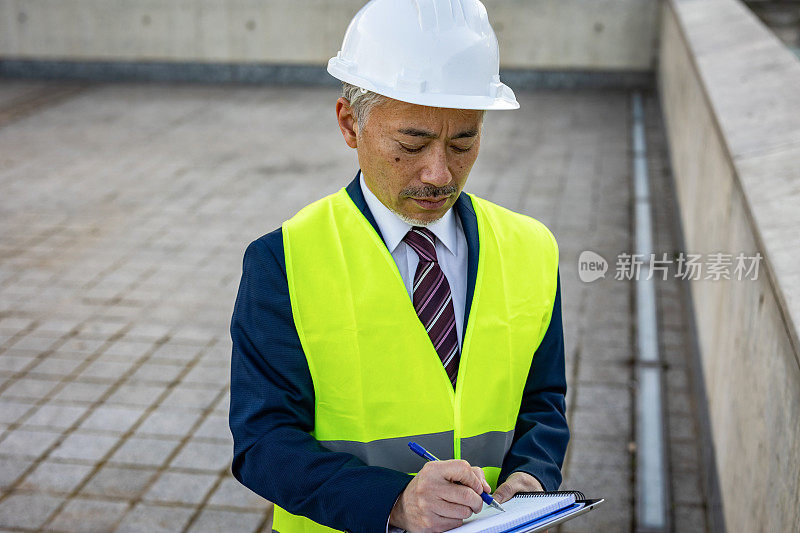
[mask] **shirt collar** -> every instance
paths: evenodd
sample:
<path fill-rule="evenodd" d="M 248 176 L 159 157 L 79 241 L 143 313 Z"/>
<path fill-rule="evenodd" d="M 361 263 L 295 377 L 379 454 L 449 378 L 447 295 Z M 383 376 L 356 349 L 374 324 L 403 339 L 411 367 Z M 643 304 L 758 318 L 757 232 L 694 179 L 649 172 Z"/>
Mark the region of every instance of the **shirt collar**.
<path fill-rule="evenodd" d="M 412 226 L 403 220 L 381 202 L 367 186 L 361 172 L 359 172 L 359 182 L 365 201 L 371 212 L 391 254 L 392 254 Z M 457 231 L 454 210 L 450 207 L 442 218 L 426 226 L 442 243 L 449 252 L 455 256 L 457 249 Z"/>

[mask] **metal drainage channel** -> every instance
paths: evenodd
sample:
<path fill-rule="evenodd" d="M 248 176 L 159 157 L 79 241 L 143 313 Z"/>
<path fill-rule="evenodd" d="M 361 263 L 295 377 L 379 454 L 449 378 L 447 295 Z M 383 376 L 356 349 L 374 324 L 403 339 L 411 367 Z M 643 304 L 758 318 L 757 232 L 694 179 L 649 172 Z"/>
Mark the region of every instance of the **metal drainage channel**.
<path fill-rule="evenodd" d="M 635 281 L 636 313 L 636 343 L 637 351 L 635 364 L 636 380 L 635 406 L 636 462 L 636 493 L 635 523 L 637 532 L 669 532 L 668 507 L 668 495 L 663 417 L 662 366 L 659 350 L 655 286 L 655 280 L 650 273 L 651 265 L 650 260 L 653 250 L 651 202 L 645 138 L 644 115 L 641 93 L 635 91 L 632 95 L 632 107 L 633 123 L 632 128 L 635 222 L 634 237 L 635 241 L 634 250 L 643 259 L 639 273 Z"/>

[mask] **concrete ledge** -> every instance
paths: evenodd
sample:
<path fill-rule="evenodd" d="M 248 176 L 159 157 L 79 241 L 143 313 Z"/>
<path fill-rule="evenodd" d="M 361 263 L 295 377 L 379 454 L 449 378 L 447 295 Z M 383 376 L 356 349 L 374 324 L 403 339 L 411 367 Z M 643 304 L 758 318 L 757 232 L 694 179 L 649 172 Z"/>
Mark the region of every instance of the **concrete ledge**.
<path fill-rule="evenodd" d="M 726 524 L 734 530 L 790 531 L 800 522 L 800 478 L 797 473 L 800 462 L 800 251 L 800 90 L 800 61 L 749 10 L 736 0 L 667 0 L 661 18 L 661 45 L 658 78 L 687 250 L 692 253 L 761 253 L 764 258 L 758 281 L 691 281 L 691 287 Z"/>

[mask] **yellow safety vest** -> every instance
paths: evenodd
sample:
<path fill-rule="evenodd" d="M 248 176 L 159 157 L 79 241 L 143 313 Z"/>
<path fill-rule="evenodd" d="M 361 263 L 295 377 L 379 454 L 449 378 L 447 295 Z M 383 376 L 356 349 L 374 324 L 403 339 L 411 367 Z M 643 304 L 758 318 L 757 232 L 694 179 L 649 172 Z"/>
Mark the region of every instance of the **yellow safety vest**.
<path fill-rule="evenodd" d="M 464 338 L 455 392 L 427 333 L 417 315 L 394 260 L 382 239 L 343 189 L 302 209 L 282 226 L 288 286 L 295 325 L 312 375 L 315 397 L 315 425 L 312 434 L 327 449 L 352 453 L 367 464 L 416 474 L 421 461 L 407 446 L 409 440 L 418 442 L 441 459 L 464 459 L 474 466 L 481 466 L 494 491 L 505 455 L 510 448 L 524 388 L 534 354 L 549 325 L 557 284 L 558 250 L 554 237 L 541 222 L 470 195 L 478 225 L 479 255 L 474 294 Z M 273 527 L 281 533 L 336 531 L 275 506 Z"/>

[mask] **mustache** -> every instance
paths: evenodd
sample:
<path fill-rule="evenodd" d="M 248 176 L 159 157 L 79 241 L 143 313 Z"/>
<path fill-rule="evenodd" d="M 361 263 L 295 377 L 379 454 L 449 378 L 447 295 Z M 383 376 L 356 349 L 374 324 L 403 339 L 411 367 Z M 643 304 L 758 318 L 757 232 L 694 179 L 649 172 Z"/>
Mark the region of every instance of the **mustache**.
<path fill-rule="evenodd" d="M 457 191 L 457 187 L 453 184 L 442 187 L 437 187 L 430 185 L 422 187 L 410 187 L 402 190 L 401 195 L 405 197 L 424 198 L 435 198 L 441 196 L 449 196 L 455 194 Z"/>

